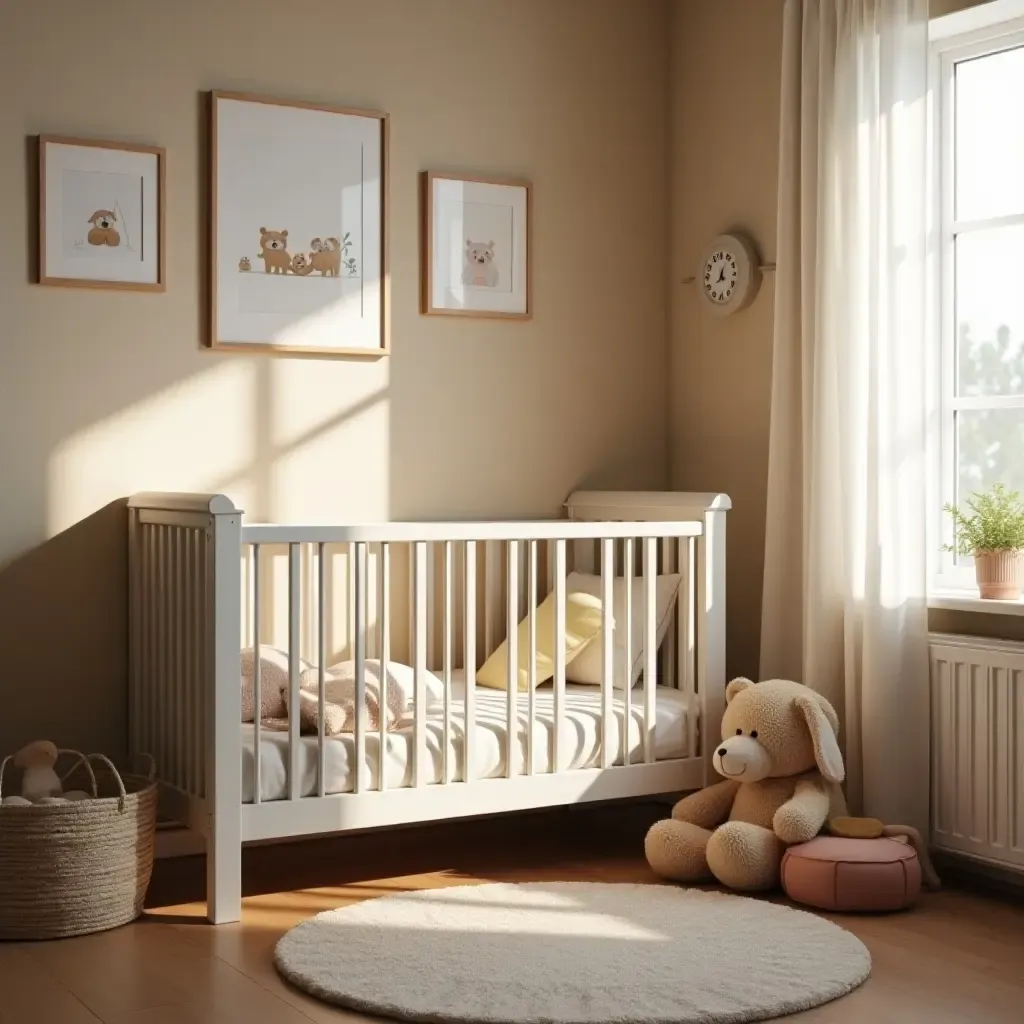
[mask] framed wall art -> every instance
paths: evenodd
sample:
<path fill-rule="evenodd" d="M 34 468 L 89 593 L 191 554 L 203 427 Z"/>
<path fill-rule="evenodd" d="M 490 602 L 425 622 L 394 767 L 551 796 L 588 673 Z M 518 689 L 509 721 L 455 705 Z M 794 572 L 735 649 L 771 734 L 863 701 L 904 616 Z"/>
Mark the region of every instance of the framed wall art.
<path fill-rule="evenodd" d="M 239 93 L 212 93 L 211 347 L 223 350 L 262 350 L 300 354 L 379 356 L 388 352 L 387 224 L 387 117 L 383 113 L 279 100 Z"/>
<path fill-rule="evenodd" d="M 117 142 L 44 135 L 39 137 L 39 284 L 47 285 L 163 291 L 165 287 L 164 230 L 165 158 L 164 149 Z"/>
<path fill-rule="evenodd" d="M 530 253 L 531 239 L 531 185 L 519 181 L 458 176 L 427 172 L 424 176 L 424 250 L 423 313 L 434 314 L 527 319 L 532 313 Z"/>

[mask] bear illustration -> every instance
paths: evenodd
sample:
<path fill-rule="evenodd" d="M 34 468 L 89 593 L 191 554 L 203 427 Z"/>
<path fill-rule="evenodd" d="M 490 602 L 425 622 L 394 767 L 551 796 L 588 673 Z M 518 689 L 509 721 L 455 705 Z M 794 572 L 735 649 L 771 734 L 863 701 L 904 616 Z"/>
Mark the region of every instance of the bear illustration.
<path fill-rule="evenodd" d="M 314 268 L 311 258 L 303 253 L 297 253 L 292 258 L 290 268 L 292 273 L 299 276 L 306 276 L 312 273 Z"/>
<path fill-rule="evenodd" d="M 495 245 L 493 240 L 486 243 L 467 240 L 464 256 L 465 262 L 461 280 L 464 285 L 494 288 L 498 283 L 498 271 L 493 262 Z"/>
<path fill-rule="evenodd" d="M 109 210 L 96 210 L 88 220 L 93 225 L 87 236 L 88 244 L 95 246 L 107 246 L 116 247 L 120 245 L 120 235 L 114 226 L 117 220 L 116 214 Z"/>
<path fill-rule="evenodd" d="M 280 274 L 287 274 L 291 265 L 291 258 L 287 250 L 288 230 L 279 231 L 269 230 L 264 227 L 260 227 L 260 245 L 261 251 L 258 258 L 263 259 L 265 264 L 265 273 Z"/>
<path fill-rule="evenodd" d="M 341 245 L 338 239 L 332 236 L 322 240 L 318 237 L 311 240 L 310 247 L 312 251 L 311 255 L 312 269 L 320 272 L 324 276 L 338 276 L 340 272 Z"/>
<path fill-rule="evenodd" d="M 251 271 L 251 260 L 247 257 L 242 257 L 239 262 L 238 266 L 240 272 L 247 272 Z"/>

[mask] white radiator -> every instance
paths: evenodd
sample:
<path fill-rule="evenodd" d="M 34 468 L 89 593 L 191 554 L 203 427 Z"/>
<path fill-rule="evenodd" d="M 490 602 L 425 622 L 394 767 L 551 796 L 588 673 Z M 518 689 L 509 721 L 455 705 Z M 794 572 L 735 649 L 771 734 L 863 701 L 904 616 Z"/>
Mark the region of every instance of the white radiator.
<path fill-rule="evenodd" d="M 931 841 L 935 847 L 1024 872 L 1024 644 L 970 637 L 934 634 L 930 635 L 931 725 L 932 764 L 931 779 Z"/>

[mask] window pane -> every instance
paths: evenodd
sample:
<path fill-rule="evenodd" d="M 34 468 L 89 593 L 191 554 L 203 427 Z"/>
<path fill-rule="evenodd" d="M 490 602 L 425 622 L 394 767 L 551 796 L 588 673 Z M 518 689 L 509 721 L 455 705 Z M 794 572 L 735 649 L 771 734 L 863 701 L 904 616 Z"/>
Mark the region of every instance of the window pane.
<path fill-rule="evenodd" d="M 966 396 L 1024 394 L 1024 225 L 960 234 L 956 241 L 956 302 L 958 395 Z"/>
<path fill-rule="evenodd" d="M 1024 106 L 1019 100 L 1024 94 L 1024 48 L 1018 48 L 958 63 L 955 81 L 956 218 L 966 220 L 1024 212 Z"/>
<path fill-rule="evenodd" d="M 976 492 L 987 490 L 994 484 L 1000 482 L 1024 495 L 1024 408 L 989 410 L 962 410 L 957 413 L 958 477 L 958 502 L 962 502 Z"/>

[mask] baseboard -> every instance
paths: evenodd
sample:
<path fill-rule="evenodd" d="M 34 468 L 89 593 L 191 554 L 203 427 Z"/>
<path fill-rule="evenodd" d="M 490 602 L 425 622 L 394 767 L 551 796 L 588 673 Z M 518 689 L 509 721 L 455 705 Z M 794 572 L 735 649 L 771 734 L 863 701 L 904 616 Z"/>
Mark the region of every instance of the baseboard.
<path fill-rule="evenodd" d="M 976 889 L 1017 902 L 1024 902 L 1024 874 L 1011 868 L 1005 868 L 983 859 L 932 847 L 930 853 L 936 869 L 944 883 L 951 882 L 967 888 Z"/>

